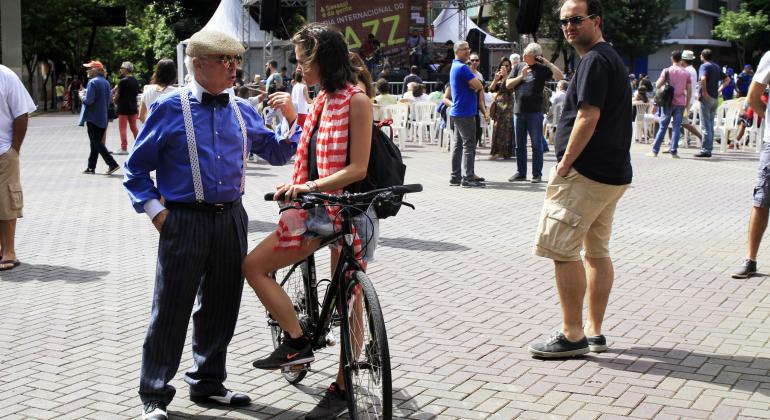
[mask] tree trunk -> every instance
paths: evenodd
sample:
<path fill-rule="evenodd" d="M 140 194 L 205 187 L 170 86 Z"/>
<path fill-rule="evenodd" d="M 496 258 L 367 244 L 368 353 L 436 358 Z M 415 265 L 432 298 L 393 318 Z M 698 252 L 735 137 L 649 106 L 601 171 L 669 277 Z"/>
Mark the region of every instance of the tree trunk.
<path fill-rule="evenodd" d="M 508 41 L 515 42 L 515 46 L 513 48 L 514 52 L 519 53 L 521 52 L 521 48 L 518 44 L 519 35 L 515 24 L 518 13 L 518 7 L 513 0 L 509 0 L 506 2 L 507 8 L 508 32 Z"/>
<path fill-rule="evenodd" d="M 90 61 L 94 45 L 97 26 L 93 24 L 92 29 L 91 35 L 90 37 L 86 54 L 86 60 Z"/>

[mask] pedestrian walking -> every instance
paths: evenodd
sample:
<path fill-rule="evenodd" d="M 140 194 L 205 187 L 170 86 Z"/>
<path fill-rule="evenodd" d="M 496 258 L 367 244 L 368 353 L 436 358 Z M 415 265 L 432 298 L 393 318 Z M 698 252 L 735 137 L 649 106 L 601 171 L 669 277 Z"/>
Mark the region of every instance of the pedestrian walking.
<path fill-rule="evenodd" d="M 193 320 L 192 346 L 194 366 L 184 374 L 191 400 L 197 403 L 217 404 L 229 407 L 248 405 L 251 397 L 225 388 L 227 349 L 236 325 L 243 285 L 241 264 L 247 250 L 248 217 L 241 203 L 245 180 L 247 153 L 250 149 L 272 164 L 279 165 L 287 163 L 295 150 L 300 131 L 294 124 L 290 139 L 266 129 L 253 107 L 246 101 L 235 96 L 232 88 L 243 47 L 239 41 L 222 32 L 201 31 L 192 35 L 186 50 L 185 64 L 192 77 L 189 85 L 157 100 L 126 162 L 124 183 L 136 212 L 147 214 L 160 235 L 152 310 L 142 353 L 139 393 L 143 406 L 143 419 L 163 420 L 167 418 L 166 410 L 175 393 L 175 388 L 169 383 L 178 370 L 191 312 Z M 288 93 L 276 93 L 271 99 L 273 106 L 280 106 L 290 123 L 294 123 L 295 116 Z M 150 176 L 154 170 L 156 174 L 157 185 Z"/>
<path fill-rule="evenodd" d="M 89 79 L 82 102 L 84 108 L 81 113 L 80 126 L 86 125 L 90 144 L 90 152 L 87 163 L 87 167 L 82 173 L 87 174 L 94 174 L 99 155 L 109 167 L 105 175 L 110 175 L 119 169 L 119 165 L 109 152 L 104 143 L 108 122 L 108 110 L 111 99 L 111 87 L 105 76 L 105 68 L 100 61 L 92 61 L 82 66 L 87 67 L 87 75 Z"/>
<path fill-rule="evenodd" d="M 718 103 L 718 99 L 720 83 L 722 79 L 720 66 L 713 61 L 713 52 L 709 49 L 704 49 L 701 53 L 701 59 L 702 63 L 699 68 L 700 88 L 699 94 L 700 102 L 700 119 L 702 138 L 702 147 L 700 152 L 693 156 L 703 158 L 711 158 L 714 139 L 714 125 Z"/>
<path fill-rule="evenodd" d="M 657 88 L 661 89 L 667 84 L 672 88 L 670 103 L 657 104 L 661 109 L 662 116 L 660 122 L 659 130 L 657 134 L 650 153 L 651 157 L 657 157 L 663 140 L 670 122 L 672 122 L 672 131 L 670 148 L 667 152 L 671 154 L 672 158 L 679 158 L 677 151 L 681 133 L 681 129 L 684 113 L 690 104 L 692 87 L 689 72 L 681 67 L 681 51 L 672 51 L 671 58 L 672 65 L 668 68 L 664 69 L 656 83 Z"/>
<path fill-rule="evenodd" d="M 483 91 L 483 85 L 466 64 L 470 54 L 469 44 L 465 41 L 459 41 L 454 44 L 455 59 L 450 70 L 450 82 L 452 106 L 449 112 L 454 125 L 455 137 L 452 144 L 451 155 L 451 169 L 450 186 L 459 186 L 470 188 L 486 187 L 484 183 L 476 175 L 474 171 L 476 144 L 476 120 L 479 108 L 479 92 Z"/>
<path fill-rule="evenodd" d="M 121 146 L 119 150 L 115 152 L 116 155 L 123 154 L 128 154 L 127 131 L 127 124 L 130 128 L 135 141 L 138 135 L 138 130 L 136 122 L 138 115 L 138 104 L 137 97 L 142 92 L 139 87 L 139 83 L 133 75 L 134 65 L 130 62 L 126 61 L 121 64 L 120 70 L 121 78 L 118 84 L 114 95 L 117 108 Z"/>
<path fill-rule="evenodd" d="M 606 339 L 602 333 L 602 324 L 614 277 L 609 248 L 609 241 L 616 204 L 631 182 L 632 172 L 629 152 L 632 138 L 631 93 L 625 64 L 612 46 L 602 38 L 603 16 L 600 0 L 566 0 L 560 10 L 560 23 L 567 42 L 574 47 L 581 57 L 573 79 L 569 85 L 562 115 L 558 123 L 554 145 L 558 163 L 551 171 L 534 247 L 534 254 L 554 260 L 556 282 L 563 318 L 562 327 L 548 341 L 530 345 L 528 350 L 534 357 L 551 358 L 580 355 L 592 351 L 601 352 L 607 349 Z M 587 291 L 588 315 L 584 323 L 582 314 Z M 585 266 L 580 253 L 585 246 Z"/>
<path fill-rule="evenodd" d="M 757 116 L 765 115 L 765 130 L 760 158 L 757 183 L 753 191 L 753 205 L 750 216 L 748 234 L 748 248 L 746 257 L 741 267 L 732 274 L 732 278 L 747 278 L 757 272 L 757 256 L 760 244 L 768 223 L 768 215 L 770 207 L 770 125 L 767 121 L 770 116 L 770 109 L 761 98 L 770 84 L 770 51 L 766 51 L 760 61 L 748 89 L 747 100 L 749 105 Z"/>
<path fill-rule="evenodd" d="M 23 195 L 20 172 L 20 150 L 26 134 L 29 116 L 28 114 L 36 110 L 35 104 L 18 76 L 6 66 L 0 65 L 0 122 L 0 271 L 10 270 L 20 265 L 15 248 L 15 235 L 17 219 L 23 217 Z"/>
<path fill-rule="evenodd" d="M 145 122 L 151 105 L 162 95 L 175 91 L 177 89 L 172 85 L 176 82 L 177 76 L 177 67 L 173 60 L 165 58 L 157 62 L 155 71 L 152 76 L 149 84 L 144 87 L 139 107 L 139 113 L 138 117 L 140 121 Z"/>

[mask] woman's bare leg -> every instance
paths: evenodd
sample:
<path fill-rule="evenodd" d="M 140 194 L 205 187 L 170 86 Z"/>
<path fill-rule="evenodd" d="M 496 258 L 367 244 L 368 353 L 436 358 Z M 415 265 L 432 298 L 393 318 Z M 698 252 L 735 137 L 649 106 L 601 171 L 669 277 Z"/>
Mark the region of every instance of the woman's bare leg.
<path fill-rule="evenodd" d="M 274 231 L 255 247 L 246 257 L 243 263 L 242 268 L 247 281 L 268 311 L 279 324 L 282 330 L 286 332 L 293 338 L 301 337 L 303 332 L 299 323 L 290 298 L 275 280 L 267 274 L 295 263 L 307 257 L 317 250 L 320 244 L 320 239 L 303 240 L 299 249 L 274 249 L 278 242 L 278 235 Z"/>

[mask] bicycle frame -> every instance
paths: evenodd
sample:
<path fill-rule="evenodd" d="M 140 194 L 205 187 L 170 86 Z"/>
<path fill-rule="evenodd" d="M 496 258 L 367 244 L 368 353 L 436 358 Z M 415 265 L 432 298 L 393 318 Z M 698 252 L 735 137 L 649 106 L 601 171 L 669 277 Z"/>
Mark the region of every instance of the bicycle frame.
<path fill-rule="evenodd" d="M 341 302 L 339 314 L 347 314 L 347 303 L 345 299 L 346 288 L 340 286 L 345 275 L 349 271 L 363 269 L 354 256 L 351 214 L 350 207 L 343 207 L 341 211 L 342 223 L 341 231 L 322 239 L 319 250 L 342 239 L 342 247 L 337 265 L 331 278 L 331 282 L 325 293 L 323 303 L 319 305 L 317 289 L 317 275 L 315 267 L 315 253 L 294 264 L 281 282 L 281 287 L 287 281 L 290 276 L 303 262 L 307 262 L 307 275 L 303 275 L 303 281 L 305 285 L 305 296 L 308 314 L 313 325 L 311 347 L 316 350 L 326 347 L 326 336 L 331 329 L 332 315 L 336 307 L 337 302 Z"/>

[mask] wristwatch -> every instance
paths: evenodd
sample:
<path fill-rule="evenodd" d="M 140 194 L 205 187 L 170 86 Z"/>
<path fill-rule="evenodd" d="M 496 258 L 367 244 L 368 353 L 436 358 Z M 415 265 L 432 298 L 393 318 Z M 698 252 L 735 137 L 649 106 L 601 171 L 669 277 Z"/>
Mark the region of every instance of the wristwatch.
<path fill-rule="evenodd" d="M 316 183 L 313 181 L 308 181 L 304 183 L 308 188 L 310 192 L 318 192 L 318 188 Z"/>

